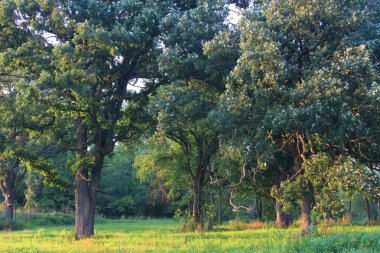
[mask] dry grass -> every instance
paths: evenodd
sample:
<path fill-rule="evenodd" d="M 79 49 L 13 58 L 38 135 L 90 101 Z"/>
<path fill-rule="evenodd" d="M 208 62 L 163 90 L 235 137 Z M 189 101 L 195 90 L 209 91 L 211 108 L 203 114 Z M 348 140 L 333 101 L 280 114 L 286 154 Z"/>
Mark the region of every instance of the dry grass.
<path fill-rule="evenodd" d="M 253 221 L 255 222 L 248 223 L 241 221 L 231 221 L 229 226 L 230 230 L 251 230 L 267 228 L 272 227 L 274 226 L 270 223 L 259 221 Z"/>

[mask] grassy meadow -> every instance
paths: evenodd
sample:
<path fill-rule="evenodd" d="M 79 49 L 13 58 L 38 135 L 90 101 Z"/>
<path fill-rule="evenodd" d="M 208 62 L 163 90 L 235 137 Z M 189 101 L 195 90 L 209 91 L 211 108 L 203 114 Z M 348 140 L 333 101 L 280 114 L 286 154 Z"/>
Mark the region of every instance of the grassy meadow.
<path fill-rule="evenodd" d="M 102 220 L 96 226 L 96 235 L 92 238 L 76 241 L 73 232 L 73 226 L 35 226 L 28 229 L 16 231 L 0 231 L 0 252 L 319 252 L 380 252 L 380 226 L 339 225 L 323 226 L 318 226 L 318 234 L 306 239 L 300 235 L 299 228 L 277 229 L 271 227 L 248 230 L 231 230 L 228 224 L 222 226 L 211 232 L 198 232 L 182 233 L 178 232 L 180 224 L 173 220 L 133 220 L 124 219 L 120 220 Z"/>

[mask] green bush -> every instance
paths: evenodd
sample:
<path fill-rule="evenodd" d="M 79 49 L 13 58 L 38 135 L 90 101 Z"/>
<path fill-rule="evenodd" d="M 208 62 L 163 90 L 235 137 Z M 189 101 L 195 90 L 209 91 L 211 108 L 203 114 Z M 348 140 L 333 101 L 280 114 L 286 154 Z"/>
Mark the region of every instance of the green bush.
<path fill-rule="evenodd" d="M 0 226 L 5 229 L 10 229 L 15 230 L 27 228 L 30 228 L 34 226 L 42 226 L 63 225 L 73 225 L 75 221 L 73 213 L 67 215 L 63 213 L 57 212 L 51 212 L 47 213 L 41 212 L 32 213 L 20 212 L 15 213 L 15 221 L 9 224 L 2 219 L 0 219 Z"/>
<path fill-rule="evenodd" d="M 74 224 L 74 217 L 71 215 L 67 215 L 60 213 L 37 213 L 31 215 L 29 220 L 27 221 L 32 225 L 42 226 L 51 225 L 70 225 Z"/>
<path fill-rule="evenodd" d="M 17 230 L 21 230 L 25 228 L 26 226 L 25 222 L 23 221 L 7 221 L 3 219 L 5 218 L 0 218 L 0 228 L 3 230 L 12 230 L 10 231 Z"/>

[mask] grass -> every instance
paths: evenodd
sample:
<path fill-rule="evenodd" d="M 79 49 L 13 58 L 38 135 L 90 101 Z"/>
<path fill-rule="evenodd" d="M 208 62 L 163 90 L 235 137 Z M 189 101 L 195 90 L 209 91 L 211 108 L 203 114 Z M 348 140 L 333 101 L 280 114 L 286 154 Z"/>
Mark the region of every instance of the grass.
<path fill-rule="evenodd" d="M 17 231 L 6 231 L 0 232 L 0 252 L 319 252 L 379 252 L 380 246 L 380 226 L 361 226 L 357 225 L 337 226 L 319 226 L 319 236 L 311 238 L 301 237 L 298 228 L 281 229 L 265 228 L 250 230 L 230 231 L 228 225 L 222 226 L 219 231 L 203 233 L 178 233 L 179 226 L 178 222 L 171 220 L 109 220 L 96 226 L 96 235 L 92 238 L 77 241 L 73 239 L 73 226 L 57 226 L 33 227 L 27 230 Z"/>

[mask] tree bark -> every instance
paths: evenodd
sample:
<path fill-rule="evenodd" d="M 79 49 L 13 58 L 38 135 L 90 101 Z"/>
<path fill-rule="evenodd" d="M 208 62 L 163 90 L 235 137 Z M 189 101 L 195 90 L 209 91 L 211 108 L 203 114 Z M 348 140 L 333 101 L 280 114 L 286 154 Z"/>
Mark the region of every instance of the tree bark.
<path fill-rule="evenodd" d="M 311 223 L 311 212 L 312 208 L 313 200 L 311 192 L 307 192 L 304 196 L 300 203 L 301 209 L 301 227 L 303 234 L 307 235 L 309 226 Z"/>
<path fill-rule="evenodd" d="M 289 225 L 289 221 L 288 216 L 287 214 L 283 212 L 283 208 L 282 204 L 281 204 L 276 201 L 275 203 L 276 215 L 276 221 L 275 223 L 276 227 L 280 228 L 284 228 L 288 226 Z"/>
<path fill-rule="evenodd" d="M 302 188 L 303 195 L 301 198 L 300 204 L 301 210 L 301 225 L 302 233 L 307 236 L 309 226 L 311 223 L 311 212 L 314 200 L 314 191 L 313 186 L 310 181 L 305 181 L 303 187 Z M 294 160 L 294 165 L 296 173 L 302 171 L 303 159 L 300 154 L 299 154 L 295 151 L 292 152 L 296 154 Z M 303 179 L 306 180 L 308 179 Z"/>
<path fill-rule="evenodd" d="M 90 182 L 87 181 L 88 173 L 81 170 L 76 173 L 74 186 L 75 202 L 75 235 L 76 239 L 80 239 L 86 237 L 94 235 L 94 225 L 93 218 L 94 214 L 93 211 L 95 206 L 89 190 L 89 186 Z"/>
<path fill-rule="evenodd" d="M 201 224 L 201 217 L 202 199 L 202 184 L 198 180 L 194 180 L 193 185 L 193 191 L 194 195 L 193 204 L 193 213 L 192 211 L 193 216 L 193 220 L 196 225 L 199 224 Z"/>
<path fill-rule="evenodd" d="M 104 159 L 103 155 L 96 151 L 95 158 L 95 163 L 90 166 L 85 163 L 79 165 L 75 175 L 74 184 L 75 206 L 75 238 L 78 239 L 94 236 L 94 222 L 96 199 L 97 191 L 100 179 L 100 174 Z M 80 116 L 77 117 L 77 130 L 76 134 L 77 140 L 77 150 L 76 154 L 78 160 L 85 158 L 87 151 L 87 129 L 83 122 L 83 118 Z"/>
<path fill-rule="evenodd" d="M 74 183 L 75 207 L 75 236 L 77 240 L 82 238 L 94 236 L 94 223 L 95 213 L 96 199 L 100 178 L 101 169 L 103 165 L 104 157 L 99 157 L 91 169 L 91 178 L 89 179 L 89 174 L 87 169 L 78 170 L 76 173 Z"/>
<path fill-rule="evenodd" d="M 14 219 L 14 203 L 16 191 L 16 175 L 13 169 L 8 169 L 6 173 L 5 184 L 2 188 L 3 195 L 4 199 L 4 219 L 9 222 L 12 222 Z"/>
<path fill-rule="evenodd" d="M 352 202 L 352 196 L 350 196 L 349 203 L 348 213 L 351 218 L 351 214 Z"/>
<path fill-rule="evenodd" d="M 7 222 L 12 222 L 14 219 L 14 195 L 16 195 L 12 192 L 8 192 L 10 193 L 6 193 L 2 196 L 4 196 L 4 217 Z"/>
<path fill-rule="evenodd" d="M 262 220 L 262 202 L 260 200 L 256 199 L 256 205 L 258 218 L 261 222 Z"/>

